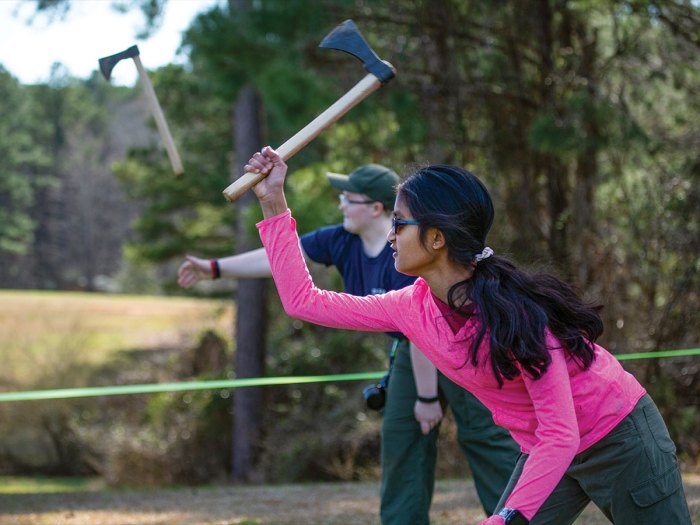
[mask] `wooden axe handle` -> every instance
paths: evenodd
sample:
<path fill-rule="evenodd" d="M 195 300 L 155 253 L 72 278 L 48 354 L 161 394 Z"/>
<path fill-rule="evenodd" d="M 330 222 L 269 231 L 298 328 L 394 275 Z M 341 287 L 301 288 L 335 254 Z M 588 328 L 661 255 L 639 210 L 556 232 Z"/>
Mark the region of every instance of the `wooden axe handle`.
<path fill-rule="evenodd" d="M 135 63 L 151 109 L 154 118 L 162 140 L 166 148 L 171 165 L 175 175 L 182 175 L 184 172 L 182 164 L 173 139 L 149 77 L 141 62 L 140 57 L 137 55 L 132 57 Z"/>
<path fill-rule="evenodd" d="M 368 74 L 349 91 L 286 142 L 276 149 L 283 160 L 287 160 L 308 144 L 356 105 L 383 85 L 375 75 Z M 228 201 L 233 202 L 267 176 L 267 173 L 258 173 L 246 172 L 223 191 L 224 196 Z"/>

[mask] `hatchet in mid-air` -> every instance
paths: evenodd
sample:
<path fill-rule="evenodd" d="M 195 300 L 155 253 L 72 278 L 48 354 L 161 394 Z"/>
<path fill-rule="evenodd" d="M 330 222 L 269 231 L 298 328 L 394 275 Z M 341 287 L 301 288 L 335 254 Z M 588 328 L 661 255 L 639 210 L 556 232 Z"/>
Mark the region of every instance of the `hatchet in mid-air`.
<path fill-rule="evenodd" d="M 286 160 L 290 158 L 304 147 L 356 105 L 395 76 L 395 71 L 392 65 L 387 62 L 380 60 L 364 39 L 355 24 L 351 20 L 347 20 L 330 32 L 322 41 L 319 47 L 335 49 L 349 53 L 359 59 L 369 73 L 349 91 L 287 141 L 276 149 L 282 159 Z M 246 172 L 222 192 L 228 201 L 233 202 L 267 176 L 267 173 L 258 173 Z"/>
<path fill-rule="evenodd" d="M 104 57 L 99 59 L 99 65 L 101 71 L 107 80 L 111 78 L 111 73 L 116 64 L 123 59 L 132 58 L 137 68 L 141 82 L 147 97 L 148 103 L 156 123 L 159 133 L 164 144 L 173 170 L 176 175 L 180 175 L 184 172 L 180 157 L 177 150 L 168 126 L 149 77 L 140 59 L 140 53 L 138 47 L 135 45 L 123 51 L 110 56 Z"/>

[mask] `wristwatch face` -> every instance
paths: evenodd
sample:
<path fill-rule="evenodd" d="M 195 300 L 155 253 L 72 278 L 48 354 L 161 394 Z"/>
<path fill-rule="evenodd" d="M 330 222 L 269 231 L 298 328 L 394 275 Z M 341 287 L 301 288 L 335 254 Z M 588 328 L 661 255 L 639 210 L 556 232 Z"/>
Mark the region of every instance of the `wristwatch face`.
<path fill-rule="evenodd" d="M 506 525 L 528 525 L 529 522 L 522 515 L 518 510 L 506 508 L 504 508 L 499 511 L 498 516 L 503 517 Z"/>

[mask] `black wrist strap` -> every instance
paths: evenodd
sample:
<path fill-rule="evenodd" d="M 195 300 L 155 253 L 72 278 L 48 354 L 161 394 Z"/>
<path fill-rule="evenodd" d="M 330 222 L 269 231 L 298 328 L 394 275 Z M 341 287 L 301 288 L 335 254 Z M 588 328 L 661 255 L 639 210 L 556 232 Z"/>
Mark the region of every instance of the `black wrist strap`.
<path fill-rule="evenodd" d="M 506 525 L 529 525 L 529 522 L 518 510 L 505 507 L 499 511 L 497 515 L 503 517 Z"/>
<path fill-rule="evenodd" d="M 418 395 L 420 396 L 417 396 L 418 401 L 419 401 L 423 403 L 429 403 L 427 404 L 438 402 L 439 400 L 439 396 L 429 397 L 425 397 Z"/>

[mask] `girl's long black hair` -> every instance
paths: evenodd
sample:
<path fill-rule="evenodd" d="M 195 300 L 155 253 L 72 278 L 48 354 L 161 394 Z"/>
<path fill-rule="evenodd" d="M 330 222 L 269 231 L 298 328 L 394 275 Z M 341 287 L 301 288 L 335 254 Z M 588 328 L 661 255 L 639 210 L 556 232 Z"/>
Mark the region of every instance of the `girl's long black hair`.
<path fill-rule="evenodd" d="M 478 365 L 478 349 L 488 331 L 490 351 L 490 365 L 501 387 L 504 379 L 512 379 L 520 373 L 517 364 L 534 378 L 539 378 L 548 369 L 551 359 L 545 340 L 545 328 L 549 329 L 564 347 L 565 351 L 586 370 L 594 359 L 593 344 L 604 330 L 599 313 L 601 306 L 589 304 L 582 300 L 572 286 L 551 274 L 544 273 L 528 274 L 503 257 L 493 255 L 477 263 L 475 258 L 486 246 L 486 237 L 493 223 L 494 211 L 490 195 L 481 181 L 468 171 L 454 166 L 432 165 L 418 170 L 399 186 L 398 194 L 419 224 L 421 238 L 425 241 L 428 229 L 437 228 L 444 235 L 450 259 L 462 266 L 475 268 L 472 277 L 452 286 L 448 295 L 450 308 L 457 310 L 470 300 L 479 319 L 479 329 L 464 362 Z"/>

